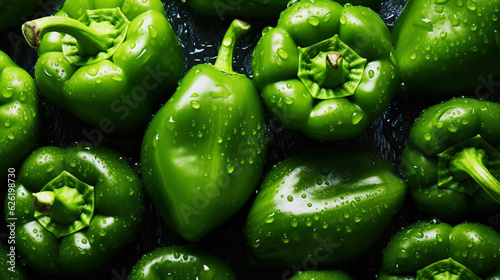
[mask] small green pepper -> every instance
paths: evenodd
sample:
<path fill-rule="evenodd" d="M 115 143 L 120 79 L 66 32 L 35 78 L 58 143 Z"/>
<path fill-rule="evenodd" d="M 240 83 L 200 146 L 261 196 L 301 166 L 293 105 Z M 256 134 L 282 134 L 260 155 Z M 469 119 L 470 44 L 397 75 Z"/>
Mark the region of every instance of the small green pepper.
<path fill-rule="evenodd" d="M 8 168 L 16 168 L 35 147 L 39 132 L 38 92 L 35 84 L 31 76 L 24 70 L 15 64 L 4 52 L 0 51 L 0 159 L 0 178 L 6 178 Z"/>
<path fill-rule="evenodd" d="M 290 280 L 352 280 L 352 279 L 349 275 L 344 272 L 340 271 L 333 270 L 331 271 L 300 271 L 289 279 Z"/>
<path fill-rule="evenodd" d="M 127 0 L 107 1 L 93 0 L 89 1 L 67 0 L 62 8 L 55 16 L 42 18 L 23 24 L 23 33 L 29 44 L 39 50 L 40 55 L 35 66 L 35 77 L 41 93 L 51 102 L 60 107 L 67 109 L 79 118 L 107 133 L 129 133 L 145 125 L 157 101 L 166 99 L 165 92 L 173 91 L 183 69 L 183 65 L 179 41 L 166 18 L 163 3 L 159 0 Z"/>
<path fill-rule="evenodd" d="M 179 279 L 216 280 L 235 280 L 237 279 L 232 270 L 225 262 L 206 253 L 194 246 L 176 246 L 156 249 L 144 255 L 133 267 L 128 278 L 130 280 L 156 280 Z"/>
<path fill-rule="evenodd" d="M 460 224 L 453 227 L 445 223 L 438 223 L 420 222 L 408 226 L 394 236 L 383 253 L 382 267 L 377 279 L 386 280 L 439 280 L 443 279 L 480 280 L 497 280 L 500 275 L 500 235 L 493 229 L 480 224 L 466 223 Z"/>
<path fill-rule="evenodd" d="M 257 186 L 263 170 L 266 154 L 266 132 L 263 108 L 257 90 L 250 79 L 232 71 L 232 60 L 237 38 L 246 32 L 251 27 L 246 23 L 235 19 L 224 37 L 215 65 L 207 64 L 197 65 L 190 70 L 182 80 L 177 90 L 169 101 L 155 115 L 143 139 L 141 162 L 146 189 L 154 204 L 170 228 L 189 241 L 196 241 L 226 220 L 243 206 Z"/>
<path fill-rule="evenodd" d="M 27 279 L 21 265 L 19 265 L 20 260 L 16 259 L 16 252 L 10 248 L 5 246 L 0 243 L 0 279 L 5 280 L 23 280 Z M 11 247 L 15 248 L 15 244 Z"/>
<path fill-rule="evenodd" d="M 22 18 L 29 15 L 33 13 L 40 1 L 41 0 L 18 0 L 14 1 L 2 1 L 0 4 L 0 33 L 14 26 L 22 23 Z"/>
<path fill-rule="evenodd" d="M 16 248 L 25 259 L 27 264 L 36 271 L 46 274 L 82 274 L 97 269 L 127 245 L 131 243 L 139 229 L 143 214 L 143 189 L 140 178 L 131 170 L 123 157 L 110 150 L 99 147 L 77 146 L 66 150 L 55 147 L 45 147 L 34 151 L 22 165 L 15 187 L 15 207 L 6 199 L 5 210 L 6 218 L 16 218 L 15 238 Z"/>
<path fill-rule="evenodd" d="M 419 210 L 443 219 L 459 220 L 471 215 L 488 215 L 500 211 L 500 155 L 499 151 L 500 139 L 498 132 L 500 128 L 500 104 L 487 101 L 481 101 L 465 98 L 457 98 L 431 107 L 423 111 L 419 118 L 415 120 L 402 155 L 401 169 L 407 181 L 412 196 Z"/>
<path fill-rule="evenodd" d="M 386 108 L 394 94 L 399 82 L 395 67 L 390 57 L 393 50 L 388 29 L 384 22 L 375 12 L 368 8 L 347 4 L 343 6 L 331 0 L 303 0 L 291 6 L 282 13 L 275 28 L 266 28 L 253 53 L 252 66 L 255 82 L 261 91 L 264 102 L 268 109 L 288 128 L 302 131 L 309 137 L 321 140 L 335 140 L 352 138 L 363 132 L 374 118 Z"/>
<path fill-rule="evenodd" d="M 377 242 L 379 237 L 402 205 L 406 192 L 406 187 L 403 181 L 397 177 L 391 165 L 387 162 L 370 153 L 352 151 L 329 153 L 312 153 L 294 158 L 290 158 L 275 166 L 265 177 L 261 188 L 249 213 L 244 231 L 247 241 L 247 245 L 257 260 L 268 266 L 283 266 L 300 265 L 306 261 L 322 265 L 334 264 L 355 258 L 366 251 Z"/>
<path fill-rule="evenodd" d="M 286 9 L 288 3 L 288 7 L 297 1 L 281 0 L 275 0 L 271 1 L 265 0 L 241 0 L 237 1 L 231 0 L 184 0 L 181 2 L 187 2 L 192 9 L 199 14 L 217 16 L 222 20 L 227 16 L 261 17 L 275 17 L 279 16 L 280 12 Z M 360 5 L 372 7 L 375 7 L 380 4 L 381 0 L 355 0 L 351 1 L 345 0 L 340 0 L 339 3 L 350 3 L 356 5 Z"/>
<path fill-rule="evenodd" d="M 433 97 L 437 97 L 482 94 L 491 87 L 491 83 L 500 79 L 500 55 L 498 51 L 499 11 L 500 1 L 450 0 L 409 0 L 397 20 L 391 34 L 401 78 L 407 90 L 411 93 Z"/>

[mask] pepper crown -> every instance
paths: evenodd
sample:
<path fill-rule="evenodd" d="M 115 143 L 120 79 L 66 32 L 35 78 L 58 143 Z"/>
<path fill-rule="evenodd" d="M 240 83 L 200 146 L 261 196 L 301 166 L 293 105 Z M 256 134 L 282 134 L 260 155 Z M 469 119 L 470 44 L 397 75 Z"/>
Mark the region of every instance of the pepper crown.
<path fill-rule="evenodd" d="M 94 188 L 91 186 L 79 180 L 68 172 L 64 170 L 62 173 L 44 186 L 40 192 L 33 194 L 34 199 L 35 217 L 45 228 L 59 238 L 71 234 L 89 226 L 94 212 Z"/>

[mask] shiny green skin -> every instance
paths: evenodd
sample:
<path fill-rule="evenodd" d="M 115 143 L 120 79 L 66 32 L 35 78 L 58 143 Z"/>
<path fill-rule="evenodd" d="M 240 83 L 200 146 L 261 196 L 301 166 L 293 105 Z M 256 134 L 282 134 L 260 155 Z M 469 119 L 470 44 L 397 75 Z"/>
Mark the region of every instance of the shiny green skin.
<path fill-rule="evenodd" d="M 19 266 L 20 260 L 16 258 L 14 262 L 15 262 L 15 269 L 16 270 L 12 271 L 8 269 L 11 268 L 11 264 L 9 263 L 11 260 L 10 256 L 7 255 L 11 253 L 9 246 L 14 246 L 16 245 L 12 245 L 6 246 L 0 243 L 0 279 L 5 280 L 23 280 L 27 279 L 21 265 L 20 264 Z"/>
<path fill-rule="evenodd" d="M 197 65 L 187 72 L 173 96 L 155 115 L 143 139 L 141 159 L 142 171 L 147 193 L 169 227 L 188 241 L 196 241 L 226 220 L 243 206 L 257 186 L 262 174 L 266 156 L 266 131 L 263 108 L 256 89 L 251 80 L 243 75 L 230 71 L 223 71 L 210 64 Z M 223 68 L 233 63 L 231 58 L 219 54 L 216 64 L 221 60 Z M 236 39 L 230 37 L 230 45 L 234 46 Z"/>
<path fill-rule="evenodd" d="M 5 0 L 0 3 L 0 33 L 14 26 L 22 23 L 23 17 L 31 15 L 37 7 L 40 0 L 19 0 L 13 1 Z"/>
<path fill-rule="evenodd" d="M 228 16 L 231 17 L 237 16 L 250 17 L 278 17 L 281 11 L 285 10 L 290 0 L 242 0 L 238 1 L 230 0 L 183 0 L 197 13 L 205 15 L 217 16 L 223 20 Z M 380 4 L 381 0 L 356 0 L 352 1 L 337 1 L 340 3 L 350 3 L 356 5 L 361 5 L 371 7 L 375 7 Z"/>
<path fill-rule="evenodd" d="M 415 280 L 417 271 L 433 263 L 444 259 L 451 258 L 473 271 L 476 275 L 486 280 L 500 280 L 500 235 L 493 229 L 481 224 L 463 223 L 453 227 L 445 223 L 418 222 L 407 227 L 393 237 L 383 254 L 381 270 L 377 279 L 386 280 Z"/>
<path fill-rule="evenodd" d="M 347 274 L 345 272 L 332 270 L 333 271 L 300 271 L 289 279 L 290 280 L 352 280 L 352 278 Z"/>
<path fill-rule="evenodd" d="M 483 1 L 451 0 L 447 1 L 421 0 L 412 0 L 407 2 L 406 6 L 397 20 L 391 33 L 401 79 L 409 92 L 423 96 L 439 98 L 440 97 L 491 93 L 491 81 L 497 81 L 500 77 L 500 68 L 497 38 L 500 1 Z"/>
<path fill-rule="evenodd" d="M 288 128 L 301 131 L 311 138 L 322 140 L 335 140 L 353 138 L 365 130 L 373 118 L 379 115 L 386 107 L 394 94 L 399 81 L 395 67 L 390 58 L 393 49 L 387 27 L 381 18 L 369 8 L 349 5 L 343 6 L 333 1 L 325 0 L 303 0 L 293 5 L 282 13 L 275 28 L 265 29 L 253 53 L 252 66 L 255 83 L 261 91 L 265 106 Z M 366 58 L 368 62 L 364 70 L 362 79 L 354 94 L 348 97 L 322 100 L 315 100 L 297 77 L 299 61 L 297 47 L 306 47 L 334 36 L 335 34 L 361 57 Z M 308 22 L 318 19 L 319 24 L 315 26 Z"/>
<path fill-rule="evenodd" d="M 0 51 L 0 156 L 0 178 L 7 178 L 7 172 L 8 168 L 17 168 L 28 154 L 34 149 L 38 137 L 40 120 L 39 121 L 38 100 L 38 92 L 35 84 L 31 76 L 23 69 L 15 64 L 4 52 Z"/>
<path fill-rule="evenodd" d="M 237 279 L 231 268 L 223 261 L 211 255 L 206 253 L 194 246 L 175 246 L 156 249 L 144 255 L 133 267 L 128 278 L 130 280 L 165 280 L 169 279 L 198 280 L 235 280 Z"/>
<path fill-rule="evenodd" d="M 409 135 L 407 143 L 402 155 L 401 169 L 406 180 L 411 194 L 419 210 L 442 219 L 455 220 L 463 219 L 471 215 L 488 215 L 500 211 L 500 204 L 497 203 L 480 188 L 471 196 L 445 188 L 438 188 L 438 155 L 452 145 L 480 134 L 483 139 L 498 151 L 500 147 L 500 138 L 498 134 L 500 127 L 500 104 L 490 102 L 464 98 L 457 98 L 433 106 L 423 111 L 415 121 Z"/>
<path fill-rule="evenodd" d="M 282 266 L 301 265 L 305 262 L 310 261 L 319 265 L 330 265 L 353 259 L 362 254 L 374 245 L 402 204 L 406 193 L 406 184 L 396 176 L 393 169 L 388 162 L 379 158 L 373 154 L 356 151 L 329 153 L 323 151 L 288 159 L 274 166 L 265 178 L 248 216 L 244 232 L 247 244 L 256 259 L 267 266 Z"/>
<path fill-rule="evenodd" d="M 141 223 L 143 215 L 143 187 L 140 179 L 130 168 L 122 156 L 108 149 L 100 147 L 92 147 L 76 146 L 66 150 L 56 147 L 45 147 L 38 149 L 30 155 L 21 168 L 16 183 L 15 190 L 16 196 L 14 213 L 9 209 L 10 205 L 6 199 L 5 210 L 6 215 L 17 218 L 16 225 L 16 248 L 23 257 L 27 264 L 36 271 L 46 274 L 83 274 L 99 268 L 128 244 L 132 243 Z M 34 212 L 33 193 L 42 189 L 44 185 L 60 174 L 64 170 L 95 188 L 95 211 L 89 227 L 58 239 L 34 218 Z"/>
<path fill-rule="evenodd" d="M 87 0 L 83 1 L 67 0 L 62 9 L 56 15 L 78 19 L 86 10 L 121 7 L 121 10 L 130 22 L 124 42 L 109 59 L 80 67 L 71 65 L 65 58 L 62 52 L 62 39 L 65 34 L 53 32 L 48 33 L 43 37 L 39 50 L 40 55 L 35 66 L 35 77 L 41 93 L 52 103 L 68 110 L 82 120 L 100 129 L 106 133 L 130 133 L 144 126 L 149 118 L 157 102 L 166 100 L 169 92 L 173 92 L 183 69 L 180 44 L 165 15 L 163 3 L 159 0 Z"/>

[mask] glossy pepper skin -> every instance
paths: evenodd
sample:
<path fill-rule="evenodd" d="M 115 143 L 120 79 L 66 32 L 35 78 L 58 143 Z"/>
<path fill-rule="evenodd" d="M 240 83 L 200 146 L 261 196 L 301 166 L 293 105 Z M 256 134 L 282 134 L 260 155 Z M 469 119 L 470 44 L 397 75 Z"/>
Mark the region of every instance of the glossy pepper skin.
<path fill-rule="evenodd" d="M 419 118 L 415 120 L 402 155 L 401 169 L 409 187 L 410 192 L 419 210 L 443 219 L 456 220 L 463 219 L 471 215 L 488 215 L 500 211 L 500 184 L 498 180 L 500 176 L 500 156 L 499 152 L 500 138 L 497 133 L 500 128 L 500 105 L 492 102 L 463 98 L 456 98 L 429 108 L 423 111 Z"/>
<path fill-rule="evenodd" d="M 453 227 L 446 223 L 426 222 L 419 222 L 406 227 L 394 236 L 383 253 L 382 266 L 377 279 L 386 280 L 411 280 L 452 279 L 475 280 L 500 280 L 500 235 L 493 229 L 481 224 L 465 223 L 459 224 Z"/>
<path fill-rule="evenodd" d="M 279 16 L 280 12 L 286 9 L 289 2 L 289 0 L 274 0 L 270 1 L 266 0 L 242 0 L 238 1 L 226 0 L 182 0 L 185 2 L 197 13 L 205 15 L 217 16 L 221 19 L 224 20 L 226 16 L 262 17 L 275 17 Z M 382 1 L 378 0 L 356 0 L 352 1 L 337 1 L 340 3 L 350 3 L 356 5 L 360 5 L 372 7 L 376 7 Z"/>
<path fill-rule="evenodd" d="M 233 271 L 225 262 L 206 253 L 196 247 L 192 246 L 180 246 L 168 247 L 156 249 L 146 254 L 135 264 L 127 280 L 165 280 L 169 279 L 202 280 L 235 280 L 237 279 Z"/>
<path fill-rule="evenodd" d="M 113 151 L 100 147 L 75 146 L 66 150 L 56 147 L 43 147 L 33 152 L 23 164 L 15 186 L 15 208 L 6 198 L 5 209 L 6 217 L 16 217 L 16 248 L 31 268 L 38 272 L 46 274 L 84 274 L 100 267 L 122 249 L 133 241 L 141 223 L 143 214 L 143 188 L 140 178 L 132 171 L 123 157 Z"/>
<path fill-rule="evenodd" d="M 347 273 L 340 271 L 336 270 L 333 270 L 329 271 L 300 271 L 289 279 L 290 280 L 353 280 Z"/>
<path fill-rule="evenodd" d="M 16 254 L 14 250 L 14 256 L 11 255 L 13 251 L 10 251 L 10 246 L 6 246 L 0 243 L 0 279 L 5 280 L 23 280 L 27 279 L 27 278 L 21 265 L 19 265 L 19 261 L 16 257 Z"/>
<path fill-rule="evenodd" d="M 2 1 L 0 4 L 0 33 L 12 27 L 22 23 L 22 18 L 29 15 L 33 13 L 37 6 L 40 1 L 38 0 L 18 0 L 14 1 Z"/>
<path fill-rule="evenodd" d="M 353 259 L 366 251 L 377 242 L 379 237 L 402 205 L 406 192 L 406 186 L 402 180 L 397 177 L 389 163 L 373 154 L 357 151 L 331 152 L 327 154 L 323 151 L 288 159 L 274 166 L 264 179 L 262 186 L 250 210 L 244 231 L 252 256 L 266 266 L 277 266 L 286 267 L 301 264 L 310 257 L 319 265 L 329 265 Z"/>
<path fill-rule="evenodd" d="M 255 82 L 261 91 L 265 106 L 288 128 L 301 131 L 311 138 L 322 140 L 335 140 L 352 138 L 360 134 L 370 124 L 371 120 L 382 112 L 391 100 L 399 81 L 395 67 L 390 58 L 393 50 L 388 29 L 384 22 L 375 12 L 368 8 L 347 4 L 343 6 L 333 1 L 325 0 L 303 0 L 291 6 L 281 14 L 276 27 L 264 29 L 263 34 L 253 53 L 252 66 Z"/>
<path fill-rule="evenodd" d="M 104 132 L 122 134 L 131 132 L 145 125 L 156 102 L 168 99 L 166 94 L 174 89 L 183 69 L 183 64 L 178 40 L 166 18 L 163 3 L 159 0 L 123 0 L 111 1 L 89 0 L 67 0 L 61 10 L 54 16 L 28 22 L 23 25 L 23 33 L 29 44 L 38 49 L 40 55 L 35 66 L 35 77 L 41 93 L 52 103 L 68 110 L 82 120 L 100 129 Z"/>
<path fill-rule="evenodd" d="M 182 80 L 177 90 L 172 97 L 155 115 L 143 139 L 141 159 L 143 177 L 148 195 L 170 228 L 189 241 L 196 241 L 227 219 L 240 209 L 257 186 L 262 174 L 266 153 L 266 133 L 263 108 L 256 89 L 251 80 L 243 75 L 232 71 L 232 58 L 237 38 L 251 27 L 242 21 L 234 20 L 224 38 L 215 65 L 207 64 L 194 66 Z"/>
<path fill-rule="evenodd" d="M 39 132 L 39 127 L 38 92 L 35 84 L 31 76 L 23 69 L 15 64 L 4 52 L 0 51 L 0 178 L 7 178 L 7 172 L 8 168 L 16 168 L 21 164 L 24 159 L 35 147 Z"/>
<path fill-rule="evenodd" d="M 500 77 L 499 71 L 500 67 L 497 36 L 499 30 L 498 19 L 500 15 L 499 10 L 500 1 L 480 1 L 446 0 L 442 1 L 424 0 L 412 0 L 407 2 L 406 6 L 397 20 L 391 33 L 401 78 L 408 92 L 428 97 L 440 97 L 479 94 L 483 94 L 489 90 L 487 81 L 497 81 Z"/>

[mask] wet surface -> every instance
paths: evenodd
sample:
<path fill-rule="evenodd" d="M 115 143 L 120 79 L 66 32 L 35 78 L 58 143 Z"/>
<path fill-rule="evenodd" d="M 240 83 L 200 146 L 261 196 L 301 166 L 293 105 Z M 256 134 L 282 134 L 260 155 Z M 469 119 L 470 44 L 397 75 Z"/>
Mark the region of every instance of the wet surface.
<path fill-rule="evenodd" d="M 329 149 L 352 147 L 356 148 L 361 147 L 372 150 L 393 163 L 397 167 L 411 124 L 420 111 L 436 102 L 423 101 L 415 97 L 397 96 L 381 116 L 375 119 L 364 133 L 352 140 L 322 143 L 307 138 L 298 132 L 287 130 L 267 112 L 268 138 L 268 160 L 264 173 L 268 172 L 272 165 L 284 159 L 314 147 Z M 48 145 L 67 147 L 77 142 L 99 143 L 117 150 L 129 159 L 136 172 L 140 174 L 139 156 L 143 132 L 137 133 L 127 138 L 99 134 L 91 127 L 65 111 L 56 107 L 41 97 L 42 131 L 37 148 Z M 185 70 L 199 63 L 214 63 L 220 43 L 231 20 L 222 21 L 217 17 L 205 17 L 195 14 L 185 5 L 173 0 L 165 1 L 168 18 L 181 42 L 183 50 Z M 248 211 L 255 196 L 253 196 L 237 214 L 221 226 L 204 237 L 197 245 L 227 261 L 237 274 L 239 279 L 281 279 L 289 269 L 261 269 L 251 268 L 247 265 L 244 239 L 241 231 Z M 156 248 L 171 245 L 182 245 L 188 243 L 172 233 L 147 198 L 147 209 L 144 224 L 136 240 L 113 261 L 91 275 L 70 277 L 64 277 L 60 279 L 126 279 L 131 268 L 143 254 Z M 367 253 L 356 260 L 333 267 L 343 269 L 357 279 L 373 279 L 380 266 L 381 252 L 392 235 L 404 226 L 418 220 L 430 219 L 415 210 L 411 200 L 407 198 L 402 210 L 395 218 L 375 247 Z M 250 19 L 246 19 L 252 26 L 251 32 L 240 39 L 236 52 L 234 70 L 252 77 L 250 65 L 252 52 L 261 35 L 261 30 L 267 26 L 275 26 L 276 19 Z M 33 75 L 33 68 L 38 54 L 27 45 L 18 27 L 3 33 L 1 41 L 2 50 L 6 52 L 19 64 Z M 377 11 L 389 27 L 392 27 L 405 2 L 400 0 L 382 2 Z M 480 221 L 500 229 L 500 215 Z M 49 14 L 57 8 L 51 3 L 38 11 L 38 15 Z M 33 279 L 55 279 L 38 275 L 26 268 Z M 6 233 L 0 237 L 5 244 Z M 7 231 L 2 223 L 2 233 Z M 158 109 L 163 104 L 156 104 Z"/>

